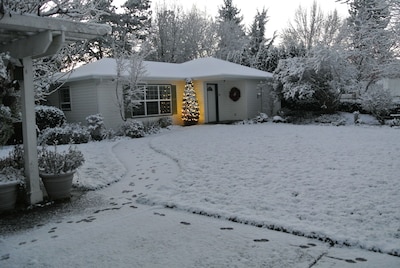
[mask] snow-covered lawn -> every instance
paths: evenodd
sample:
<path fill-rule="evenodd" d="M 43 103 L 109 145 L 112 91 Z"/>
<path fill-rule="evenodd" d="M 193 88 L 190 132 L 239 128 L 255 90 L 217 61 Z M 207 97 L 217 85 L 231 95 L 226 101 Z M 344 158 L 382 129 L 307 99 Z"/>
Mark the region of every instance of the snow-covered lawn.
<path fill-rule="evenodd" d="M 102 187 L 123 177 L 126 171 L 118 159 L 125 159 L 129 162 L 139 161 L 140 155 L 153 158 L 148 168 L 155 172 L 158 168 L 154 164 L 158 159 L 171 158 L 171 172 L 176 172 L 175 176 L 168 175 L 169 179 L 161 177 L 157 184 L 136 200 L 143 204 L 156 204 L 219 217 L 317 238 L 398 255 L 400 254 L 400 185 L 399 172 L 400 156 L 399 129 L 375 126 L 341 126 L 293 125 L 267 123 L 255 125 L 206 125 L 187 127 L 175 127 L 161 134 L 138 139 L 140 143 L 146 142 L 149 146 L 139 152 L 134 146 L 136 142 L 123 140 L 96 142 L 77 146 L 85 153 L 86 161 L 78 173 L 78 185 L 93 189 Z M 116 156 L 113 147 L 118 144 L 130 148 Z M 1 155 L 8 151 L 2 149 Z"/>
<path fill-rule="evenodd" d="M 399 129 L 392 129 L 388 127 L 347 126 L 343 127 L 321 126 L 303 126 L 266 123 L 258 125 L 229 125 L 199 126 L 184 128 L 150 139 L 152 148 L 176 160 L 180 168 L 180 173 L 174 180 L 139 200 L 144 203 L 166 205 L 185 210 L 217 216 L 242 222 L 265 226 L 311 237 L 327 238 L 336 242 L 396 254 L 400 254 L 400 183 L 399 172 L 400 156 Z"/>

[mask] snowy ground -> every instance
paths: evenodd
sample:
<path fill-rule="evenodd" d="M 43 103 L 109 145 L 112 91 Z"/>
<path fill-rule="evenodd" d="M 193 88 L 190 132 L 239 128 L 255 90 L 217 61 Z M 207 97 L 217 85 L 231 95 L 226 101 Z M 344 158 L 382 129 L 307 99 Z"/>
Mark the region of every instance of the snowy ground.
<path fill-rule="evenodd" d="M 399 171 L 400 155 L 399 130 L 386 127 L 339 127 L 260 124 L 261 125 L 233 125 L 199 126 L 178 131 L 152 139 L 151 146 L 157 151 L 177 161 L 180 168 L 180 174 L 170 183 L 138 200 L 142 203 L 165 205 L 198 213 L 202 213 L 304 235 L 310 237 L 327 238 L 341 244 L 350 245 L 400 255 L 400 249 L 400 186 Z"/>
<path fill-rule="evenodd" d="M 315 267 L 342 267 L 351 262 L 366 263 L 368 268 L 383 264 L 387 267 L 398 267 L 400 258 L 382 254 L 374 255 L 375 264 L 371 260 L 368 251 L 356 248 L 369 249 L 400 255 L 400 225 L 399 196 L 400 182 L 398 175 L 400 154 L 399 129 L 374 126 L 300 126 L 268 123 L 258 125 L 220 125 L 177 127 L 159 135 L 133 140 L 124 139 L 111 142 L 97 142 L 78 146 L 84 153 L 87 160 L 79 172 L 75 183 L 88 188 L 97 189 L 117 180 L 122 180 L 103 189 L 90 192 L 77 202 L 79 209 L 72 207 L 69 212 L 56 213 L 27 231 L 0 235 L 0 266 L 11 267 L 62 267 L 68 263 L 73 267 L 83 263 L 88 267 L 104 267 L 112 263 L 120 267 L 163 267 L 233 267 L 309 267 L 317 260 Z M 339 248 L 329 251 L 330 245 L 319 241 L 275 232 L 222 220 L 194 215 L 185 211 L 195 212 L 255 225 L 333 241 L 340 244 L 351 245 L 352 250 Z M 72 259 L 64 255 L 58 262 L 47 258 L 62 248 L 63 252 L 77 255 Z M 164 210 L 164 206 L 174 207 L 179 210 Z M 96 248 L 96 259 L 88 257 L 92 255 Z M 77 252 L 77 245 L 83 245 Z"/>

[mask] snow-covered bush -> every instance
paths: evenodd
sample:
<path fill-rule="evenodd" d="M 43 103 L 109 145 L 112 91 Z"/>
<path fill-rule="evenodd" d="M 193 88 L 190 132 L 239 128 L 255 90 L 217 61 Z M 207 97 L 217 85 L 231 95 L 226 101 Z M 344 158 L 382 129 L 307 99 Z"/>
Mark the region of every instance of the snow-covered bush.
<path fill-rule="evenodd" d="M 1 104 L 0 105 L 0 146 L 1 146 L 7 143 L 7 142 L 13 134 L 14 132 L 12 122 L 12 117 L 11 112 L 9 108 Z"/>
<path fill-rule="evenodd" d="M 24 181 L 23 169 L 24 167 L 24 155 L 22 146 L 17 145 L 12 149 L 6 157 L 0 158 L 0 183 L 3 182 L 7 182 L 16 181 L 23 185 Z"/>
<path fill-rule="evenodd" d="M 61 152 L 58 151 L 56 145 L 55 146 L 54 150 L 49 149 L 45 146 L 41 147 L 43 148 L 38 151 L 38 161 L 39 169 L 41 173 L 50 174 L 60 174 L 64 173 L 73 172 L 83 164 L 85 160 L 82 152 L 75 147 L 69 147 L 67 151 Z"/>
<path fill-rule="evenodd" d="M 305 57 L 297 57 L 280 60 L 278 66 L 274 72 L 274 90 L 279 97 L 286 102 L 286 105 L 295 110 L 299 110 L 320 111 L 326 113 L 331 113 L 337 111 L 341 93 L 354 90 L 355 81 L 353 69 L 348 63 L 343 52 L 338 49 L 321 47 L 319 46 L 308 52 Z"/>
<path fill-rule="evenodd" d="M 265 113 L 261 113 L 257 116 L 256 116 L 255 120 L 259 123 L 269 122 L 268 121 L 268 115 Z"/>
<path fill-rule="evenodd" d="M 76 144 L 87 143 L 90 139 L 90 134 L 86 127 L 82 126 L 79 124 L 72 123 L 70 124 L 66 124 L 61 127 L 49 128 L 42 131 L 39 136 L 38 141 L 39 144 L 46 144 L 50 145 L 57 144 L 72 144 L 70 143 Z"/>
<path fill-rule="evenodd" d="M 88 115 L 90 116 L 86 117 L 86 120 L 88 124 L 88 130 L 93 140 L 103 140 L 105 137 L 105 132 L 104 119 L 101 114 L 96 114 L 94 115 Z"/>
<path fill-rule="evenodd" d="M 56 107 L 40 105 L 35 107 L 36 120 L 36 124 L 40 131 L 45 130 L 43 129 L 50 128 L 61 127 L 66 122 L 66 118 L 64 112 Z"/>
<path fill-rule="evenodd" d="M 341 115 L 337 114 L 324 114 L 319 116 L 313 120 L 317 123 L 322 124 L 328 124 L 336 126 L 346 125 L 346 120 Z"/>
<path fill-rule="evenodd" d="M 141 121 L 133 120 L 128 120 L 121 124 L 121 125 L 118 132 L 119 132 L 119 135 L 133 138 L 137 138 L 144 137 L 145 135 L 144 126 L 142 122 Z"/>
<path fill-rule="evenodd" d="M 161 127 L 158 121 L 145 121 L 147 122 L 143 122 L 144 132 L 145 134 L 150 135 L 155 134 L 160 132 L 161 128 Z"/>
<path fill-rule="evenodd" d="M 370 86 L 368 90 L 362 95 L 361 100 L 362 108 L 376 117 L 380 124 L 385 124 L 385 117 L 389 115 L 394 106 L 393 98 L 389 91 L 384 89 L 381 85 L 373 84 L 375 85 Z"/>
<path fill-rule="evenodd" d="M 24 167 L 24 154 L 22 146 L 18 145 L 17 145 L 9 152 L 8 156 L 1 158 L 0 159 L 0 170 L 1 170 L 7 167 L 11 167 L 17 169 L 23 169 Z"/>
<path fill-rule="evenodd" d="M 272 122 L 277 123 L 286 123 L 286 119 L 285 119 L 280 116 L 277 115 L 272 118 Z"/>
<path fill-rule="evenodd" d="M 172 125 L 173 122 L 171 117 L 163 117 L 159 119 L 158 122 L 159 126 L 162 128 L 166 128 Z"/>
<path fill-rule="evenodd" d="M 392 127 L 395 127 L 400 126 L 400 119 L 398 118 L 394 118 L 396 119 L 393 119 L 389 121 L 389 125 Z"/>

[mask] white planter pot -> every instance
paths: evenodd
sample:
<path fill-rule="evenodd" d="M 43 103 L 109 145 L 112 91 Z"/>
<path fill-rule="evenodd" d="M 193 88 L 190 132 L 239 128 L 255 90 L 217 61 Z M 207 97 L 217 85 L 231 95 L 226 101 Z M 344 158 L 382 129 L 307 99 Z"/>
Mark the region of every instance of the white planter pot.
<path fill-rule="evenodd" d="M 43 183 L 47 193 L 50 199 L 53 200 L 66 199 L 71 197 L 72 180 L 75 172 L 69 172 L 71 173 L 59 174 L 40 174 Z"/>
<path fill-rule="evenodd" d="M 15 207 L 16 202 L 17 198 L 18 182 L 14 182 L 0 183 L 0 212 L 11 210 L 13 210 Z"/>

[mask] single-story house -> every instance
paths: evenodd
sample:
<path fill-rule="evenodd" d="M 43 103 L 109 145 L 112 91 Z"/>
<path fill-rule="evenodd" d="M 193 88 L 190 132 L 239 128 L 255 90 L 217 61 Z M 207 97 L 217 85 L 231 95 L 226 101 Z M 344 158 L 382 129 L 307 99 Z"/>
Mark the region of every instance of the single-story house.
<path fill-rule="evenodd" d="M 377 84 L 382 85 L 383 89 L 389 91 L 391 95 L 396 106 L 400 106 L 400 78 L 385 78 L 383 79 L 378 81 Z M 347 102 L 356 102 L 360 103 L 361 101 L 361 96 L 359 92 L 352 92 L 354 93 L 350 93 L 342 94 L 341 99 L 342 101 Z"/>
<path fill-rule="evenodd" d="M 381 85 L 382 83 L 384 89 L 386 89 L 390 92 L 393 97 L 393 101 L 398 105 L 400 105 L 400 78 L 391 78 L 389 79 L 384 79 L 381 81 Z"/>
<path fill-rule="evenodd" d="M 241 120 L 253 118 L 261 112 L 266 113 L 271 116 L 280 109 L 280 104 L 273 101 L 270 92 L 272 87 L 267 83 L 272 80 L 272 73 L 262 71 L 215 58 L 209 57 L 194 60 L 179 64 L 171 63 L 144 61 L 143 65 L 145 70 L 143 77 L 145 91 L 140 100 L 142 104 L 139 108 L 133 110 L 127 117 L 138 120 L 154 120 L 167 116 L 172 118 L 174 124 L 183 124 L 181 117 L 182 100 L 186 79 L 190 78 L 193 82 L 200 110 L 199 124 Z M 104 122 L 107 128 L 117 129 L 122 122 L 116 95 L 117 61 L 108 57 L 95 62 L 87 64 L 73 70 L 71 74 L 65 76 L 66 80 L 60 89 L 48 97 L 48 104 L 58 107 L 63 110 L 69 122 L 80 122 L 85 123 L 87 116 L 100 113 L 104 118 Z M 119 92 L 122 92 L 123 85 L 120 85 Z M 260 87 L 261 82 L 264 86 Z"/>

